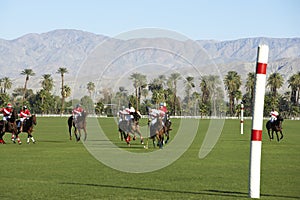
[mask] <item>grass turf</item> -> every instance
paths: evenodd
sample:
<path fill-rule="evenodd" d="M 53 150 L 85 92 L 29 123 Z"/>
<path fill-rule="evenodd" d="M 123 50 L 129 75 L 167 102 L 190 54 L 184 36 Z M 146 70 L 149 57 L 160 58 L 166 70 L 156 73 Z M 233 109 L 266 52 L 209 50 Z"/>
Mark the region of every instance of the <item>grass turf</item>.
<path fill-rule="evenodd" d="M 37 144 L 26 144 L 26 134 L 21 134 L 22 145 L 13 144 L 9 141 L 10 134 L 5 135 L 6 145 L 0 145 L 0 183 L 1 187 L 0 194 L 0 199 L 248 199 L 248 185 L 251 120 L 246 120 L 244 124 L 245 133 L 240 135 L 238 120 L 226 120 L 221 136 L 214 148 L 204 159 L 199 159 L 198 154 L 210 120 L 200 120 L 200 125 L 196 136 L 191 146 L 180 158 L 170 165 L 157 171 L 137 174 L 121 172 L 110 168 L 95 159 L 85 148 L 81 142 L 70 141 L 67 132 L 66 118 L 38 118 L 38 124 L 35 128 L 34 136 L 37 141 Z M 300 199 L 299 189 L 300 181 L 299 171 L 300 167 L 299 155 L 300 145 L 299 133 L 300 125 L 299 121 L 284 120 L 284 138 L 279 144 L 275 141 L 269 141 L 265 129 L 263 135 L 261 174 L 261 199 Z M 132 147 L 128 148 L 118 137 L 115 121 L 110 118 L 101 118 L 99 121 L 108 138 L 121 148 L 136 153 L 143 153 L 149 151 L 164 151 L 154 148 L 150 145 L 150 150 L 145 150 L 138 140 L 132 142 Z M 179 128 L 179 119 L 173 119 L 173 128 L 172 135 Z M 145 125 L 147 120 L 143 120 L 140 125 Z"/>

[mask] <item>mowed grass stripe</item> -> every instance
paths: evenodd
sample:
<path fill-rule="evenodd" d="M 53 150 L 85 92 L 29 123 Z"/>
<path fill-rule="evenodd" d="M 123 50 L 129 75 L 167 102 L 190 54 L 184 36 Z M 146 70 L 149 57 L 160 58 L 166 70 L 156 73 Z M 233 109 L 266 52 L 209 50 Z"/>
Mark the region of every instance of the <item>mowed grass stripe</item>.
<path fill-rule="evenodd" d="M 213 150 L 203 159 L 199 159 L 198 155 L 209 124 L 209 120 L 200 120 L 200 127 L 196 137 L 189 149 L 179 159 L 169 166 L 160 170 L 150 173 L 132 174 L 117 171 L 106 166 L 93 158 L 84 147 L 81 142 L 70 141 L 66 122 L 68 118 L 38 118 L 38 124 L 35 128 L 34 137 L 38 140 L 36 144 L 26 144 L 26 133 L 21 135 L 23 145 L 11 144 L 10 139 L 10 134 L 5 135 L 6 145 L 0 145 L 0 165 L 1 169 L 0 180 L 2 187 L 0 194 L 0 199 L 248 199 L 248 182 L 251 120 L 246 120 L 244 125 L 245 135 L 240 135 L 239 120 L 226 120 L 221 136 Z M 300 163 L 299 159 L 300 141 L 298 133 L 300 128 L 299 121 L 284 120 L 284 127 L 285 138 L 279 144 L 275 141 L 269 142 L 265 129 L 263 133 L 261 183 L 261 199 L 300 199 L 299 187 L 300 183 L 299 170 Z M 138 140 L 132 142 L 133 148 L 128 148 L 125 142 L 120 142 L 116 125 L 114 120 L 101 118 L 99 121 L 108 138 L 122 148 L 136 153 L 153 151 L 151 143 L 149 143 L 150 150 L 145 150 Z M 178 128 L 179 120 L 173 119 L 174 135 Z M 140 125 L 145 126 L 148 121 L 142 120 Z M 156 149 L 155 151 L 164 151 Z"/>

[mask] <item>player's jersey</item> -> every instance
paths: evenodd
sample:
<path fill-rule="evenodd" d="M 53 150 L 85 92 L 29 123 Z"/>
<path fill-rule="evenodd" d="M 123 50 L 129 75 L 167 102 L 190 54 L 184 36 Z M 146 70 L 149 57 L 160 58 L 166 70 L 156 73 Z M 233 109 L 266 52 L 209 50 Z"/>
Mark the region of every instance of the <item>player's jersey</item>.
<path fill-rule="evenodd" d="M 12 108 L 3 108 L 0 110 L 3 114 L 3 116 L 9 116 L 12 112 Z"/>
<path fill-rule="evenodd" d="M 20 113 L 20 118 L 25 118 L 31 115 L 30 111 L 27 109 L 25 110 L 21 110 Z"/>

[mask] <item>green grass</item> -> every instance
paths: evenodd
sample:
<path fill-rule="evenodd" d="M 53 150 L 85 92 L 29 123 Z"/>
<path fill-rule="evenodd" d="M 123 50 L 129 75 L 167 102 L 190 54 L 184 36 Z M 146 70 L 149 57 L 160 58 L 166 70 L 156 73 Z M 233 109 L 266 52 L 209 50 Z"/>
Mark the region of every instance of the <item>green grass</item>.
<path fill-rule="evenodd" d="M 12 144 L 9 140 L 11 134 L 5 134 L 6 145 L 0 145 L 0 183 L 1 187 L 0 194 L 0 200 L 7 199 L 248 199 L 248 185 L 251 120 L 245 120 L 244 135 L 239 134 L 239 120 L 226 120 L 222 134 L 213 150 L 203 159 L 199 159 L 198 154 L 208 126 L 209 120 L 200 120 L 200 127 L 192 145 L 180 158 L 170 165 L 158 171 L 137 174 L 121 172 L 110 168 L 95 159 L 85 148 L 81 142 L 70 141 L 67 133 L 66 118 L 38 118 L 38 124 L 35 129 L 34 136 L 38 140 L 36 144 L 26 144 L 26 134 L 21 134 L 22 145 Z M 299 189 L 300 183 L 300 162 L 299 158 L 300 142 L 299 135 L 300 125 L 299 121 L 284 120 L 284 138 L 279 144 L 275 141 L 269 142 L 265 129 L 263 136 L 261 172 L 261 199 L 300 199 Z M 144 153 L 148 151 L 165 151 L 151 148 L 146 151 L 138 141 L 133 141 L 131 148 L 119 140 L 115 123 L 113 119 L 99 119 L 101 126 L 106 133 L 108 138 L 121 148 L 137 153 Z M 178 128 L 179 120 L 173 119 L 174 134 Z M 143 120 L 140 124 L 145 125 L 147 121 Z M 146 156 L 140 162 L 147 160 Z"/>

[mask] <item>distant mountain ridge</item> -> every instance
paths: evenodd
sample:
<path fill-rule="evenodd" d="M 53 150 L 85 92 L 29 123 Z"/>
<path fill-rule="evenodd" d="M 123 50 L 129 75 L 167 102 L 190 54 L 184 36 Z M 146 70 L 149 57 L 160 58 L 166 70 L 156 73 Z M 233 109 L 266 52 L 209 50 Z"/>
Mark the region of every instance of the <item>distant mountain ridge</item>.
<path fill-rule="evenodd" d="M 125 41 L 78 30 L 61 29 L 39 34 L 28 34 L 13 40 L 6 40 L 0 39 L 0 66 L 1 74 L 0 78 L 7 76 L 14 80 L 14 86 L 19 87 L 23 85 L 24 79 L 20 74 L 23 69 L 30 68 L 36 73 L 36 77 L 32 77 L 33 81 L 29 81 L 29 87 L 34 88 L 40 88 L 41 75 L 47 73 L 52 74 L 58 89 L 59 87 L 60 76 L 55 73 L 59 67 L 67 67 L 70 73 L 66 75 L 67 83 L 71 84 L 74 76 L 80 71 L 80 68 L 86 60 L 101 43 L 108 40 L 110 41 L 102 54 L 109 58 L 109 55 L 118 51 L 118 48 L 126 48 L 131 45 L 136 45 L 151 44 L 158 45 L 165 43 L 166 47 L 171 49 L 188 52 L 192 55 L 198 52 L 193 51 L 194 45 L 189 41 L 176 41 L 166 38 L 161 38 L 157 40 L 136 39 Z M 199 40 L 192 42 L 198 44 L 207 54 L 212 62 L 216 64 L 223 77 L 229 70 L 235 70 L 242 76 L 242 80 L 245 81 L 247 74 L 254 71 L 258 45 L 263 44 L 267 44 L 270 50 L 269 57 L 268 72 L 273 72 L 277 71 L 284 75 L 285 81 L 293 74 L 300 70 L 300 38 L 272 38 L 258 37 L 256 38 L 247 38 L 229 41 Z M 145 56 L 153 56 L 154 60 L 158 60 L 164 65 L 168 65 L 170 59 L 161 55 L 149 54 L 140 52 L 132 55 L 134 60 L 141 59 L 141 54 Z M 122 66 L 126 67 L 126 63 L 120 63 L 118 70 L 122 71 Z M 93 74 L 87 74 L 88 78 L 84 81 L 93 81 L 91 78 Z M 204 67 L 202 71 L 209 73 L 208 67 Z M 85 86 L 81 86 L 83 91 Z M 105 62 L 101 61 L 100 65 Z"/>

